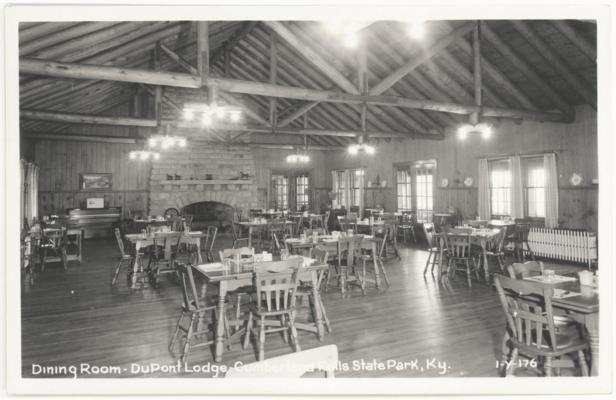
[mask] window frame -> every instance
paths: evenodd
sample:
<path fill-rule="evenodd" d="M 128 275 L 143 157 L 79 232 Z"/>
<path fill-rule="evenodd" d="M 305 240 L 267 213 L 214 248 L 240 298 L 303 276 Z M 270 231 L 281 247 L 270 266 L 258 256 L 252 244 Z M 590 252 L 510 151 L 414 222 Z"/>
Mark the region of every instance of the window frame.
<path fill-rule="evenodd" d="M 427 160 L 420 160 L 398 163 L 393 163 L 393 177 L 395 184 L 395 189 L 396 207 L 397 211 L 411 211 L 415 212 L 418 223 L 432 222 L 435 210 L 434 204 L 435 200 L 435 181 L 438 175 L 438 159 L 429 159 Z M 399 171 L 406 171 L 410 178 L 410 193 L 405 197 L 410 197 L 411 210 L 401 210 L 398 206 L 399 193 L 398 174 Z M 431 207 L 419 210 L 418 206 L 420 202 L 418 198 L 419 191 L 417 187 L 418 176 L 417 172 L 423 170 L 429 170 L 431 178 L 426 184 L 430 183 L 429 190 L 425 191 L 430 196 L 420 196 L 431 199 L 425 203 L 430 203 Z"/>
<path fill-rule="evenodd" d="M 492 160 L 488 162 L 488 180 L 490 208 L 490 214 L 492 219 L 499 219 L 503 217 L 510 217 L 512 210 L 512 198 L 513 194 L 511 165 L 509 159 L 499 159 L 497 160 Z M 503 189 L 508 189 L 503 193 L 507 193 L 506 198 L 508 213 L 495 213 L 494 200 L 494 190 L 498 190 L 503 191 Z M 493 186 L 493 173 L 496 171 L 506 171 L 508 174 L 508 186 Z M 498 164 L 508 166 L 505 168 L 499 168 L 497 169 L 494 167 L 500 165 Z M 504 203 L 501 199 L 500 203 Z"/>
<path fill-rule="evenodd" d="M 530 157 L 522 158 L 523 181 L 524 211 L 525 218 L 536 221 L 545 221 L 546 201 L 545 195 L 546 183 L 545 169 L 542 155 L 537 157 Z M 530 208 L 529 189 L 543 189 L 543 216 L 530 215 Z M 532 164 L 538 164 L 543 173 L 543 186 L 529 186 L 530 177 L 529 174 L 529 170 Z"/>

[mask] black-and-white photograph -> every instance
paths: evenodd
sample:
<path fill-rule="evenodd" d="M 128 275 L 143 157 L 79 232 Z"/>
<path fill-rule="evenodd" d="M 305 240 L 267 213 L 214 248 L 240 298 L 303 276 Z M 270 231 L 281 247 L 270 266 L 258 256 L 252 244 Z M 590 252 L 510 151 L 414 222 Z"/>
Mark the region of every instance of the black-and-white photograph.
<path fill-rule="evenodd" d="M 427 386 L 430 393 L 596 393 L 612 386 L 611 298 L 611 259 L 602 257 L 599 269 L 599 247 L 613 244 L 598 234 L 608 215 L 599 209 L 599 136 L 610 136 L 610 88 L 599 94 L 601 61 L 611 58 L 610 9 L 594 4 L 578 15 L 554 5 L 533 11 L 532 6 L 512 6 L 499 16 L 489 7 L 460 8 L 460 17 L 448 9 L 343 7 L 290 8 L 195 7 L 194 14 L 176 6 L 162 7 L 78 7 L 64 15 L 60 6 L 5 9 L 8 89 L 17 89 L 7 100 L 7 137 L 12 137 L 13 155 L 7 158 L 7 210 L 13 210 L 6 248 L 16 259 L 7 264 L 9 341 L 13 394 L 68 394 L 76 384 L 83 393 L 120 393 L 218 393 L 329 393 L 340 382 L 342 392 L 370 394 L 412 393 Z M 372 378 L 400 378 L 382 387 Z M 612 177 L 601 175 L 601 185 L 607 187 Z"/>

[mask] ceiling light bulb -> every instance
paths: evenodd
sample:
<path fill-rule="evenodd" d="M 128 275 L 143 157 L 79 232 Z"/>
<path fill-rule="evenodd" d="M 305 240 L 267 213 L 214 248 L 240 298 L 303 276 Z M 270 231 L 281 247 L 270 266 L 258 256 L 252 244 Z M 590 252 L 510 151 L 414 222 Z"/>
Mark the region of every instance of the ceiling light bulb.
<path fill-rule="evenodd" d="M 156 152 L 154 154 L 153 152 L 153 157 L 156 161 L 157 160 L 160 158 L 160 154 Z"/>
<path fill-rule="evenodd" d="M 194 113 L 192 109 L 185 109 L 183 113 L 184 115 L 184 119 L 189 121 L 193 119 L 194 115 Z"/>
<path fill-rule="evenodd" d="M 366 153 L 370 155 L 373 155 L 375 153 L 375 149 L 374 146 L 368 145 L 366 145 L 365 148 Z"/>
<path fill-rule="evenodd" d="M 129 158 L 132 160 L 136 159 L 136 153 L 133 151 L 132 150 L 129 154 Z"/>
<path fill-rule="evenodd" d="M 181 147 L 186 147 L 187 141 L 186 143 L 186 139 L 182 138 L 181 137 L 178 141 L 178 145 Z"/>
<path fill-rule="evenodd" d="M 350 145 L 348 149 L 349 154 L 353 155 L 357 155 L 359 150 L 359 146 L 357 145 Z"/>
<path fill-rule="evenodd" d="M 425 26 L 423 22 L 412 22 L 409 27 L 408 29 L 408 33 L 410 37 L 417 40 L 422 39 L 425 35 Z"/>
<path fill-rule="evenodd" d="M 485 126 L 482 131 L 482 138 L 486 140 L 490 138 L 492 135 L 492 128 L 489 126 Z"/>
<path fill-rule="evenodd" d="M 223 107 L 219 106 L 215 106 L 214 108 L 214 112 L 217 118 L 221 119 L 225 119 L 224 118 L 226 114 L 226 109 Z"/>
<path fill-rule="evenodd" d="M 208 114 L 204 114 L 202 118 L 202 124 L 205 126 L 210 126 L 212 123 L 212 119 L 210 115 Z"/>
<path fill-rule="evenodd" d="M 239 122 L 241 118 L 241 113 L 238 111 L 234 111 L 230 113 L 230 118 L 232 122 Z"/>
<path fill-rule="evenodd" d="M 457 135 L 460 140 L 464 140 L 467 138 L 468 134 L 468 127 L 466 126 L 460 126 L 457 131 Z"/>
<path fill-rule="evenodd" d="M 156 147 L 157 143 L 157 142 L 156 138 L 150 138 L 148 142 L 150 147 Z"/>
<path fill-rule="evenodd" d="M 141 160 L 147 160 L 149 156 L 149 153 L 145 152 L 141 152 L 140 157 Z"/>
<path fill-rule="evenodd" d="M 351 48 L 355 48 L 359 45 L 359 40 L 356 34 L 354 33 L 349 33 L 344 36 L 343 42 L 346 47 Z"/>

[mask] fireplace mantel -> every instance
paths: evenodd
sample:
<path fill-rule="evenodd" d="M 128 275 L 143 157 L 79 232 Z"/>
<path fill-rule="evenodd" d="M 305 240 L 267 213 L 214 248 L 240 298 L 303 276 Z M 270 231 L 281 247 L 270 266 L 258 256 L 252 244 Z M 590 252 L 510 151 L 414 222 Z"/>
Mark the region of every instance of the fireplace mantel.
<path fill-rule="evenodd" d="M 187 185 L 191 184 L 214 185 L 226 185 L 230 184 L 239 185 L 252 185 L 254 181 L 250 180 L 163 180 L 159 182 L 163 185 Z"/>

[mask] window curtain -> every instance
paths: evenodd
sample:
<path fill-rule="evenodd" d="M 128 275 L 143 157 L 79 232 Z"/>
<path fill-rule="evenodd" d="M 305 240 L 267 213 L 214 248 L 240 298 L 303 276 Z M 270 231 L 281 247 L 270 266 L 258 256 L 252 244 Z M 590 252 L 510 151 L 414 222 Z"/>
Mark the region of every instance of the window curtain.
<path fill-rule="evenodd" d="M 546 208 L 545 217 L 545 226 L 548 228 L 556 228 L 558 225 L 558 217 L 559 213 L 558 204 L 558 178 L 556 166 L 556 154 L 544 154 L 543 162 L 544 160 L 545 182 L 545 204 Z"/>
<path fill-rule="evenodd" d="M 39 167 L 32 163 L 21 160 L 21 184 L 20 188 L 21 204 L 20 209 L 21 223 L 22 229 L 24 226 L 24 219 L 31 225 L 34 219 L 38 217 L 38 187 Z"/>
<path fill-rule="evenodd" d="M 510 156 L 511 177 L 512 179 L 511 183 L 512 185 L 511 192 L 512 196 L 511 200 L 511 216 L 513 219 L 520 218 L 524 218 L 524 189 L 520 156 Z"/>
<path fill-rule="evenodd" d="M 20 159 L 20 220 L 20 226 L 22 230 L 24 227 L 24 220 L 26 217 L 26 204 L 27 200 L 26 189 L 26 183 L 27 171 L 28 165 L 26 161 Z"/>
<path fill-rule="evenodd" d="M 488 159 L 480 159 L 478 169 L 478 212 L 480 219 L 485 220 L 489 220 L 491 216 L 490 205 L 489 180 L 489 176 Z"/>
<path fill-rule="evenodd" d="M 364 215 L 364 188 L 365 170 L 361 168 L 361 173 L 359 183 L 359 199 L 360 203 L 359 206 L 360 210 L 359 215 L 360 217 Z"/>

